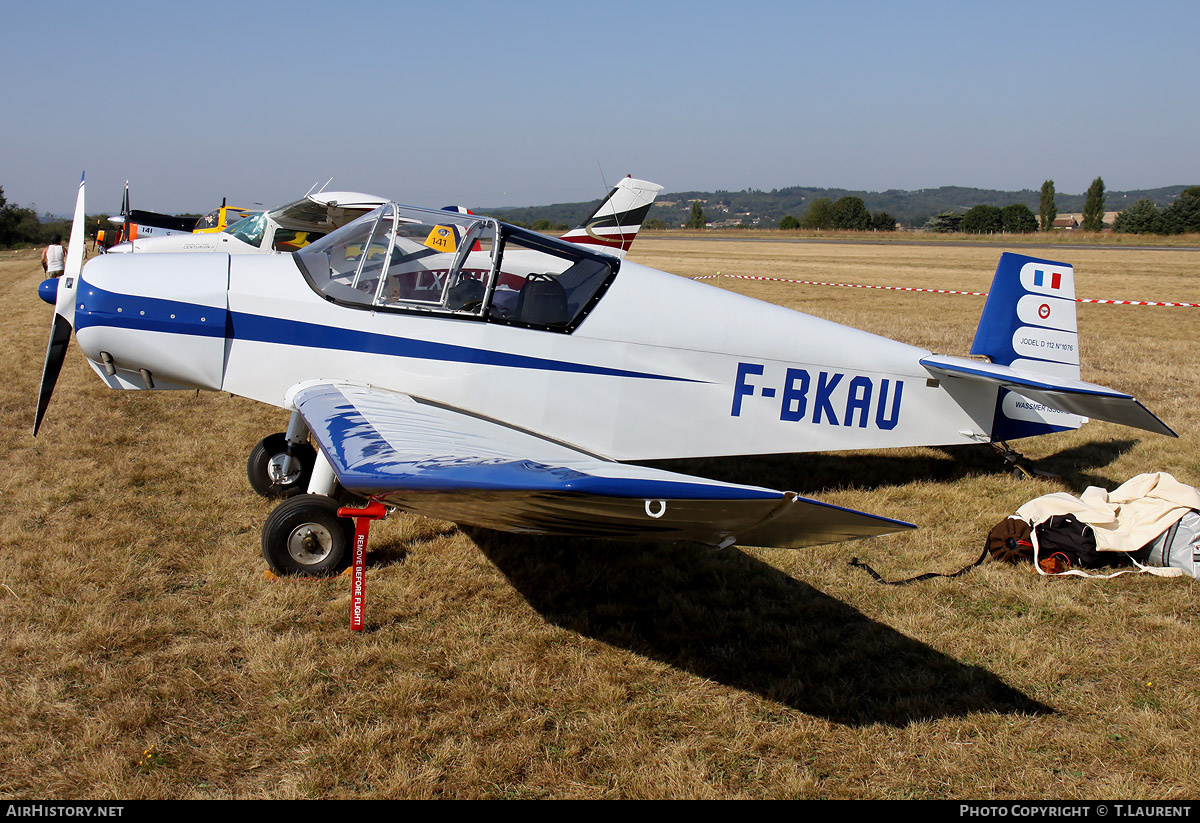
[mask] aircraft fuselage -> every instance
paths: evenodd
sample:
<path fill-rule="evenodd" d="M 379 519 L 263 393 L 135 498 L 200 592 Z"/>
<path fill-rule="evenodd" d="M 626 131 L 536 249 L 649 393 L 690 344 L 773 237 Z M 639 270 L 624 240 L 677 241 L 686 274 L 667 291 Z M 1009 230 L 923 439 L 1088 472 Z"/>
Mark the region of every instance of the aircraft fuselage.
<path fill-rule="evenodd" d="M 956 398 L 918 362 L 928 351 L 626 261 L 596 309 L 570 334 L 493 323 L 481 317 L 458 317 L 355 307 L 332 302 L 310 286 L 291 255 L 239 256 L 212 254 L 136 256 L 92 260 L 83 274 L 76 315 L 78 341 L 99 375 L 115 388 L 146 389 L 145 369 L 156 388 L 191 387 L 227 391 L 286 408 L 288 389 L 306 381 L 335 378 L 388 388 L 525 429 L 593 453 L 620 460 L 795 452 L 977 442 L 988 438 L 996 400 L 996 391 Z"/>

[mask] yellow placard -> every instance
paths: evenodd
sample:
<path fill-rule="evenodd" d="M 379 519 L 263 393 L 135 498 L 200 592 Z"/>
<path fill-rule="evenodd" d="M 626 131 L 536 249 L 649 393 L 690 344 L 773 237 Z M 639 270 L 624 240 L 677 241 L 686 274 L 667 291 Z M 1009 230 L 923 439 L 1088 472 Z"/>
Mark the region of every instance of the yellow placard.
<path fill-rule="evenodd" d="M 440 252 L 451 253 L 456 252 L 457 245 L 456 238 L 456 234 L 454 228 L 450 226 L 438 225 L 433 228 L 423 244 Z"/>

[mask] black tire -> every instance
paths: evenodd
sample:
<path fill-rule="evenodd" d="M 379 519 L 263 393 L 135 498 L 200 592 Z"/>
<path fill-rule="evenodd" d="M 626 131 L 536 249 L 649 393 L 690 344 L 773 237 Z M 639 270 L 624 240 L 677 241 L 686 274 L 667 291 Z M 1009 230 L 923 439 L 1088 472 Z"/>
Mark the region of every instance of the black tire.
<path fill-rule="evenodd" d="M 305 443 L 295 447 L 292 456 L 300 461 L 301 468 L 298 474 L 295 473 L 284 481 L 274 481 L 269 472 L 269 465 L 273 459 L 286 453 L 288 444 L 284 433 L 278 433 L 269 436 L 260 441 L 252 450 L 247 461 L 247 476 L 250 484 L 254 491 L 264 497 L 278 499 L 306 492 L 316 461 L 316 451 L 310 444 Z"/>
<path fill-rule="evenodd" d="M 328 496 L 311 494 L 301 494 L 285 500 L 276 507 L 264 524 L 262 535 L 262 553 L 271 570 L 278 575 L 332 576 L 343 572 L 352 562 L 351 548 L 354 537 L 353 521 L 337 516 L 338 503 Z"/>

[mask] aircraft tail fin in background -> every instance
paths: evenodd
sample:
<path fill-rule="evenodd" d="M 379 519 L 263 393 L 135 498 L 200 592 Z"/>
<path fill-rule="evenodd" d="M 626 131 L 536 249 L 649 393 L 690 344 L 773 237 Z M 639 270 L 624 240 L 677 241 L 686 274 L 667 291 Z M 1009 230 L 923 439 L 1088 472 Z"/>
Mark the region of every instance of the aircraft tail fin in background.
<path fill-rule="evenodd" d="M 593 212 L 577 227 L 562 235 L 561 239 L 575 243 L 597 246 L 600 250 L 623 258 L 637 234 L 657 195 L 664 187 L 647 181 L 626 177 L 619 182 Z"/>

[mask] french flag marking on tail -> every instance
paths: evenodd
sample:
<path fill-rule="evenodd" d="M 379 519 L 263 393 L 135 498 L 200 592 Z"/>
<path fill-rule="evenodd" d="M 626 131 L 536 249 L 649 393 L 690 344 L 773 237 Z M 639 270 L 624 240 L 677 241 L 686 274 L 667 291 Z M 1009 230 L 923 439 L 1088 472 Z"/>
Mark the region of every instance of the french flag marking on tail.
<path fill-rule="evenodd" d="M 1057 290 L 1061 288 L 1061 282 L 1062 276 L 1060 271 L 1051 271 L 1048 279 L 1044 269 L 1038 268 L 1034 270 L 1034 286 L 1041 287 L 1047 284 L 1051 290 Z"/>
<path fill-rule="evenodd" d="M 1074 299 L 1073 269 L 1068 265 L 1024 258 L 1031 261 L 1021 266 L 1020 273 L 1021 284 L 1025 291 Z"/>

